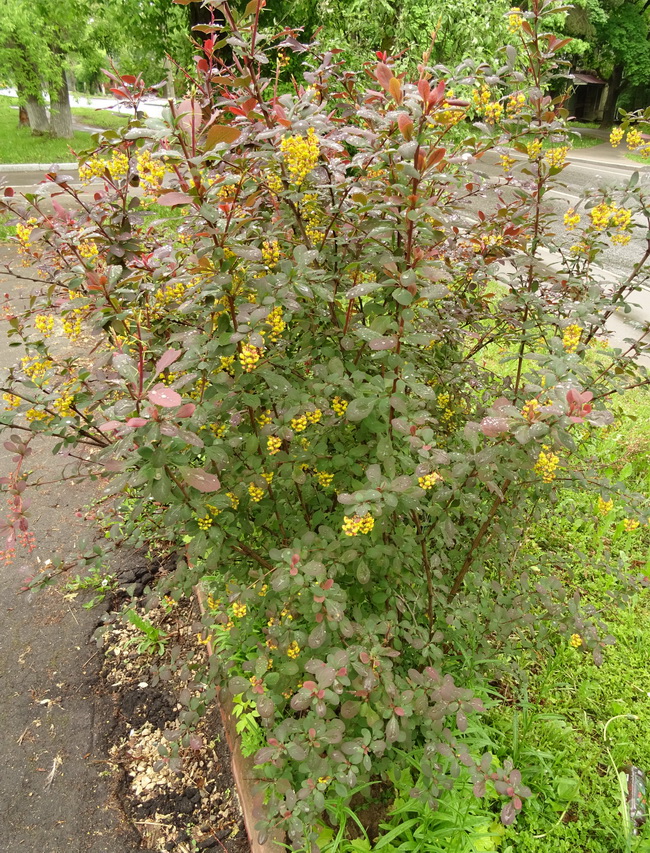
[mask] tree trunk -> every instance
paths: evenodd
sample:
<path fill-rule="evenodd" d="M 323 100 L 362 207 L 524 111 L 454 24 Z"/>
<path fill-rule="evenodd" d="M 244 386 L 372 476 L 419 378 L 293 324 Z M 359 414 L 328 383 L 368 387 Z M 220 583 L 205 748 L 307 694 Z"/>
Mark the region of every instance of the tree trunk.
<path fill-rule="evenodd" d="M 73 134 L 72 119 L 69 97 L 69 90 L 65 72 L 62 68 L 61 73 L 61 81 L 59 87 L 50 89 L 50 126 L 52 135 L 56 138 L 72 138 Z"/>
<path fill-rule="evenodd" d="M 614 68 L 608 84 L 608 90 L 607 97 L 600 126 L 602 128 L 610 128 L 616 121 L 618 116 L 617 109 L 617 104 L 618 98 L 623 88 L 623 73 L 624 69 L 622 64 L 616 64 Z"/>
<path fill-rule="evenodd" d="M 29 127 L 29 119 L 25 105 L 19 105 L 19 126 L 24 127 Z"/>
<path fill-rule="evenodd" d="M 40 102 L 34 95 L 28 95 L 25 104 L 30 127 L 33 135 L 44 135 L 50 133 L 50 127 L 47 112 L 44 104 Z"/>

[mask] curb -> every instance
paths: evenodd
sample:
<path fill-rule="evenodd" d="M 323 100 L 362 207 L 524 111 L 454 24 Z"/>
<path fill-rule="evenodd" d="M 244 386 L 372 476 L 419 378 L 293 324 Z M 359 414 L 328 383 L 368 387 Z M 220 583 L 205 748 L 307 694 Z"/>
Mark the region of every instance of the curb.
<path fill-rule="evenodd" d="M 70 163 L 46 164 L 48 163 L 38 164 L 33 163 L 25 164 L 0 164 L 0 174 L 6 172 L 10 173 L 27 171 L 48 172 L 54 164 L 60 169 L 77 170 L 79 164 L 75 162 L 76 163 Z"/>
<path fill-rule="evenodd" d="M 569 154 L 566 160 L 572 165 L 586 165 L 604 169 L 612 169 L 624 172 L 638 172 L 643 173 L 650 170 L 650 166 L 645 166 L 641 164 L 635 164 L 633 161 L 628 163 L 588 158 L 587 157 L 573 156 Z"/>
<path fill-rule="evenodd" d="M 244 822 L 250 845 L 251 853 L 278 853 L 286 848 L 284 842 L 284 834 L 277 830 L 271 833 L 268 841 L 261 845 L 257 840 L 258 834 L 254 826 L 264 815 L 264 805 L 261 793 L 255 789 L 257 782 L 253 771 L 254 763 L 253 757 L 244 758 L 239 747 L 240 739 L 235 729 L 235 719 L 232 713 L 232 704 L 227 700 L 221 700 L 220 690 L 217 685 L 217 702 L 231 755 L 231 765 L 242 811 Z M 205 615 L 205 596 L 201 585 L 197 584 L 194 588 L 201 615 Z M 213 651 L 212 642 L 208 641 L 206 645 L 207 654 L 212 657 Z"/>

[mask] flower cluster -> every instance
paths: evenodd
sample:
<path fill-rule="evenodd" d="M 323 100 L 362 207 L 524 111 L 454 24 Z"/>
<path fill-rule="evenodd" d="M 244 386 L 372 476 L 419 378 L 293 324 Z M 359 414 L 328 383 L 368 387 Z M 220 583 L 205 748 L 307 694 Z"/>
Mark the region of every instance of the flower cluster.
<path fill-rule="evenodd" d="M 524 406 L 522 408 L 522 416 L 526 419 L 531 422 L 535 421 L 539 415 L 540 404 L 538 400 L 533 398 L 525 402 Z"/>
<path fill-rule="evenodd" d="M 319 484 L 324 488 L 328 488 L 331 484 L 333 480 L 334 476 L 332 473 L 317 470 L 313 473 Z"/>
<path fill-rule="evenodd" d="M 515 164 L 516 162 L 515 158 L 505 154 L 501 154 L 500 157 L 501 166 L 504 172 L 509 172 Z"/>
<path fill-rule="evenodd" d="M 85 259 L 91 260 L 98 256 L 99 252 L 97 245 L 91 241 L 82 241 L 78 246 L 78 252 L 81 257 Z"/>
<path fill-rule="evenodd" d="M 162 159 L 152 157 L 149 149 L 143 149 L 137 153 L 136 160 L 136 166 L 140 180 L 146 194 L 153 196 L 159 195 L 164 177 L 167 171 L 167 167 Z"/>
<path fill-rule="evenodd" d="M 233 607 L 232 605 L 233 616 L 237 618 L 242 618 L 246 616 L 247 612 L 247 604 L 239 602 L 234 602 Z"/>
<path fill-rule="evenodd" d="M 569 146 L 559 146 L 546 151 L 544 159 L 551 169 L 560 169 L 564 167 L 566 163 L 566 157 L 570 149 Z"/>
<path fill-rule="evenodd" d="M 74 400 L 74 396 L 71 392 L 63 391 L 59 397 L 53 402 L 53 407 L 61 417 L 69 417 L 74 416 L 75 413 L 73 409 Z"/>
<path fill-rule="evenodd" d="M 618 230 L 611 237 L 612 242 L 622 245 L 626 245 L 630 241 L 631 235 L 627 232 L 632 223 L 632 215 L 631 211 L 625 208 L 620 208 L 614 203 L 601 202 L 589 211 L 593 228 L 597 231 L 603 231 L 609 228 L 615 228 Z"/>
<path fill-rule="evenodd" d="M 281 255 L 279 244 L 276 240 L 271 241 L 265 240 L 263 242 L 261 251 L 263 261 L 267 268 L 272 269 L 277 265 Z"/>
<path fill-rule="evenodd" d="M 506 105 L 506 112 L 509 114 L 515 114 L 521 111 L 526 102 L 526 96 L 521 92 L 517 93 L 512 93 L 508 98 Z"/>
<path fill-rule="evenodd" d="M 551 448 L 547 445 L 543 445 L 542 449 L 539 453 L 534 469 L 536 474 L 541 477 L 544 483 L 550 483 L 555 479 L 556 475 L 555 471 L 559 463 L 559 457 L 552 452 Z"/>
<path fill-rule="evenodd" d="M 574 208 L 570 207 L 565 213 L 563 219 L 565 227 L 568 231 L 572 231 L 579 224 L 581 219 L 580 214 L 577 213 Z"/>
<path fill-rule="evenodd" d="M 266 323 L 270 328 L 269 340 L 273 343 L 277 342 L 286 328 L 286 324 L 283 318 L 282 308 L 279 306 L 274 307 L 266 318 Z"/>
<path fill-rule="evenodd" d="M 629 150 L 634 150 L 640 147 L 643 143 L 643 138 L 640 132 L 636 128 L 632 128 L 634 129 L 629 130 L 626 137 L 626 143 Z"/>
<path fill-rule="evenodd" d="M 531 161 L 537 160 L 540 155 L 542 148 L 542 141 L 539 139 L 534 139 L 529 142 L 527 146 L 527 150 L 528 156 Z"/>
<path fill-rule="evenodd" d="M 512 7 L 508 13 L 508 29 L 511 34 L 517 34 L 521 29 L 523 22 L 523 17 L 521 9 L 518 7 Z"/>
<path fill-rule="evenodd" d="M 625 134 L 624 130 L 620 127 L 616 127 L 611 130 L 610 136 L 610 143 L 615 149 L 619 145 L 623 138 Z"/>
<path fill-rule="evenodd" d="M 597 505 L 597 513 L 602 516 L 606 515 L 613 509 L 614 505 L 614 501 L 611 499 L 605 500 L 599 495 Z"/>
<path fill-rule="evenodd" d="M 442 478 L 440 474 L 436 472 L 432 472 L 418 478 L 418 483 L 420 487 L 426 491 L 433 488 Z"/>
<path fill-rule="evenodd" d="M 168 283 L 163 287 L 157 289 L 154 295 L 154 300 L 157 305 L 163 307 L 171 304 L 180 302 L 184 298 L 188 288 L 187 282 L 178 281 L 174 283 Z"/>
<path fill-rule="evenodd" d="M 565 328 L 563 335 L 562 341 L 564 349 L 569 353 L 575 353 L 579 345 L 583 328 L 576 324 L 571 324 Z"/>
<path fill-rule="evenodd" d="M 319 154 L 319 144 L 314 127 L 308 129 L 307 136 L 291 135 L 283 137 L 280 141 L 280 150 L 283 156 L 290 179 L 293 184 L 300 186 L 317 165 Z"/>
<path fill-rule="evenodd" d="M 36 315 L 34 319 L 34 325 L 44 338 L 50 337 L 54 328 L 54 317 L 48 315 L 44 315 Z"/>
<path fill-rule="evenodd" d="M 279 437 L 275 436 L 269 436 L 267 439 L 267 448 L 269 455 L 274 455 L 278 453 L 282 445 L 282 441 Z"/>
<path fill-rule="evenodd" d="M 250 483 L 248 487 L 248 492 L 252 501 L 257 502 L 261 501 L 265 494 L 263 489 L 254 483 Z"/>
<path fill-rule="evenodd" d="M 301 651 L 300 647 L 296 641 L 292 641 L 292 642 L 287 649 L 286 655 L 291 659 L 297 659 Z"/>
<path fill-rule="evenodd" d="M 375 520 L 368 512 L 363 516 L 359 516 L 355 514 L 350 516 L 346 516 L 343 521 L 342 529 L 346 536 L 356 536 L 360 534 L 367 534 L 371 532 L 374 527 Z"/>
<path fill-rule="evenodd" d="M 632 532 L 637 529 L 640 525 L 639 519 L 625 518 L 624 521 L 624 528 L 625 532 Z"/>
<path fill-rule="evenodd" d="M 579 648 L 583 645 L 583 641 L 580 635 L 576 633 L 571 635 L 570 642 L 571 647 L 575 648 Z"/>
<path fill-rule="evenodd" d="M 262 350 L 258 347 L 248 344 L 242 344 L 241 351 L 239 355 L 239 360 L 244 371 L 248 373 L 253 371 L 262 357 Z"/>
<path fill-rule="evenodd" d="M 337 396 L 332 399 L 331 407 L 334 413 L 340 417 L 344 416 L 346 412 L 349 402 Z"/>
<path fill-rule="evenodd" d="M 10 409 L 18 408 L 22 402 L 20 398 L 13 394 L 5 392 L 1 395 L 6 404 L 5 406 L 5 410 Z"/>

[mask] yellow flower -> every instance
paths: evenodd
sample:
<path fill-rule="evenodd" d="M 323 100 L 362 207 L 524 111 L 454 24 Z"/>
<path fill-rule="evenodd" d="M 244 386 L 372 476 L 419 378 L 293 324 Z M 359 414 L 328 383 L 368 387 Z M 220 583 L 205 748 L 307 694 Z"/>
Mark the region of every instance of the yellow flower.
<path fill-rule="evenodd" d="M 522 416 L 528 420 L 532 422 L 536 419 L 539 413 L 540 404 L 537 399 L 534 398 L 527 401 L 522 408 Z"/>
<path fill-rule="evenodd" d="M 509 172 L 516 163 L 516 159 L 508 155 L 502 154 L 500 157 L 501 166 L 504 172 Z"/>
<path fill-rule="evenodd" d="M 498 101 L 488 103 L 484 106 L 483 111 L 486 121 L 492 123 L 496 123 L 502 118 L 504 111 L 503 105 Z"/>
<path fill-rule="evenodd" d="M 290 424 L 291 427 L 296 433 L 304 431 L 308 425 L 308 421 L 306 415 L 302 415 L 291 419 Z"/>
<path fill-rule="evenodd" d="M 292 135 L 283 137 L 280 141 L 280 150 L 286 165 L 291 182 L 300 186 L 317 165 L 319 154 L 319 144 L 314 128 L 309 128 L 306 138 L 300 135 Z"/>
<path fill-rule="evenodd" d="M 624 528 L 625 532 L 632 532 L 639 527 L 640 523 L 637 519 L 626 518 L 624 521 Z"/>
<path fill-rule="evenodd" d="M 196 520 L 199 528 L 204 531 L 209 530 L 212 526 L 212 520 L 210 516 L 201 517 L 196 515 Z"/>
<path fill-rule="evenodd" d="M 334 476 L 332 473 L 320 471 L 316 470 L 314 474 L 319 484 L 324 488 L 328 488 L 331 484 Z"/>
<path fill-rule="evenodd" d="M 511 34 L 517 34 L 521 29 L 523 22 L 522 10 L 518 7 L 513 7 L 509 10 L 508 17 L 508 29 Z"/>
<path fill-rule="evenodd" d="M 219 366 L 221 370 L 232 375 L 235 360 L 235 356 L 233 355 L 231 356 L 221 356 Z"/>
<path fill-rule="evenodd" d="M 643 143 L 643 139 L 641 134 L 636 128 L 632 128 L 634 129 L 629 130 L 626 137 L 626 143 L 629 150 L 633 150 L 639 148 Z"/>
<path fill-rule="evenodd" d="M 624 132 L 621 127 L 613 128 L 610 134 L 610 143 L 614 148 L 618 147 L 624 136 Z"/>
<path fill-rule="evenodd" d="M 274 476 L 274 472 L 263 472 L 261 475 L 264 480 L 269 484 L 271 484 L 273 480 Z"/>
<path fill-rule="evenodd" d="M 252 372 L 255 368 L 260 359 L 262 354 L 262 350 L 255 346 L 248 344 L 243 344 L 239 355 L 239 359 L 243 369 L 246 372 Z"/>
<path fill-rule="evenodd" d="M 611 217 L 616 210 L 615 206 L 602 202 L 591 209 L 589 212 L 592 222 L 592 227 L 598 231 L 603 231 L 609 226 Z"/>
<path fill-rule="evenodd" d="M 534 468 L 536 474 L 541 477 L 544 483 L 550 483 L 557 477 L 555 472 L 559 462 L 559 457 L 553 453 L 548 445 L 544 445 L 539 454 L 536 462 Z"/>
<path fill-rule="evenodd" d="M 297 642 L 293 641 L 289 646 L 286 653 L 288 657 L 292 659 L 296 659 L 299 655 L 301 650 Z"/>
<path fill-rule="evenodd" d="M 266 322 L 270 329 L 269 339 L 273 344 L 278 340 L 286 328 L 286 324 L 283 319 L 283 314 L 281 306 L 275 306 L 266 318 Z"/>
<path fill-rule="evenodd" d="M 526 102 L 526 96 L 521 92 L 519 93 L 512 93 L 508 98 L 506 105 L 506 111 L 510 114 L 516 114 L 522 109 Z"/>
<path fill-rule="evenodd" d="M 435 486 L 437 482 L 441 481 L 442 479 L 441 475 L 436 472 L 432 472 L 418 478 L 418 483 L 421 488 L 425 490 L 431 489 Z"/>
<path fill-rule="evenodd" d="M 575 353 L 578 347 L 583 329 L 579 325 L 571 324 L 565 328 L 563 335 L 562 342 L 565 349 L 568 353 Z"/>
<path fill-rule="evenodd" d="M 99 251 L 97 246 L 94 242 L 88 241 L 82 241 L 78 246 L 78 251 L 80 256 L 85 259 L 92 259 L 98 256 Z"/>
<path fill-rule="evenodd" d="M 247 613 L 247 605 L 243 603 L 239 602 L 235 602 L 232 607 L 233 611 L 233 616 L 237 618 L 243 618 Z"/>
<path fill-rule="evenodd" d="M 264 496 L 264 490 L 255 484 L 251 482 L 248 487 L 248 492 L 253 502 L 259 502 Z"/>
<path fill-rule="evenodd" d="M 614 503 L 612 499 L 606 500 L 599 496 L 597 504 L 597 511 L 599 515 L 605 516 L 613 509 Z"/>
<path fill-rule="evenodd" d="M 278 453 L 281 448 L 282 441 L 279 437 L 275 436 L 269 436 L 267 439 L 267 450 L 270 455 L 274 455 Z"/>
<path fill-rule="evenodd" d="M 319 408 L 315 410 L 306 412 L 306 418 L 310 424 L 317 424 L 321 420 L 322 416 L 322 412 Z"/>
<path fill-rule="evenodd" d="M 564 167 L 567 155 L 569 151 L 569 146 L 560 146 L 549 150 L 545 154 L 545 160 L 550 168 L 560 169 Z"/>
<path fill-rule="evenodd" d="M 271 412 L 268 408 L 256 416 L 256 420 L 258 424 L 262 427 L 272 422 Z"/>
<path fill-rule="evenodd" d="M 335 396 L 332 401 L 331 406 L 336 415 L 341 417 L 345 415 L 349 402 L 337 396 Z"/>
<path fill-rule="evenodd" d="M 54 319 L 52 316 L 42 315 L 37 315 L 34 320 L 34 324 L 37 330 L 41 333 L 44 338 L 50 337 L 53 331 L 54 325 Z"/>
<path fill-rule="evenodd" d="M 528 143 L 527 148 L 528 156 L 531 161 L 537 160 L 541 152 L 542 148 L 542 141 L 538 139 L 535 139 Z"/>
<path fill-rule="evenodd" d="M 111 160 L 106 164 L 112 178 L 115 180 L 125 177 L 129 168 L 129 159 L 125 154 L 119 151 L 114 151 Z"/>
<path fill-rule="evenodd" d="M 5 393 L 1 396 L 7 405 L 5 406 L 5 410 L 11 409 L 19 407 L 22 401 L 19 397 L 10 393 Z"/>
<path fill-rule="evenodd" d="M 72 406 L 74 402 L 74 395 L 64 391 L 58 399 L 54 400 L 53 407 L 61 417 L 70 417 L 75 415 Z"/>
<path fill-rule="evenodd" d="M 359 534 L 366 534 L 371 532 L 374 526 L 375 520 L 369 513 L 363 516 L 354 515 L 345 517 L 342 525 L 342 529 L 346 536 L 356 536 Z"/>
<path fill-rule="evenodd" d="M 576 633 L 571 635 L 570 641 L 570 645 L 574 648 L 578 648 L 583 645 L 583 641 L 580 635 Z"/>
<path fill-rule="evenodd" d="M 565 226 L 568 231 L 572 231 L 580 222 L 581 218 L 579 214 L 575 212 L 574 208 L 569 208 L 564 215 L 564 222 Z"/>
<path fill-rule="evenodd" d="M 236 510 L 238 507 L 240 502 L 238 497 L 232 492 L 227 492 L 226 495 L 230 500 L 232 508 Z"/>
<path fill-rule="evenodd" d="M 276 266 L 280 258 L 280 249 L 278 241 L 275 240 L 271 241 L 265 240 L 263 242 L 261 251 L 264 264 L 270 269 Z"/>

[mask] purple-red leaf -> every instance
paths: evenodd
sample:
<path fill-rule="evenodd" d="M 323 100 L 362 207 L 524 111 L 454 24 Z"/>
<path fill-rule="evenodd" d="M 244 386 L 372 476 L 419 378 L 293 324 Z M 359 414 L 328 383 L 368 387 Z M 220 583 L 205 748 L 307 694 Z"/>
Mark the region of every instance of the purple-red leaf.
<path fill-rule="evenodd" d="M 162 194 L 158 199 L 157 203 L 163 206 L 175 206 L 191 204 L 195 200 L 189 195 L 182 192 L 173 191 Z"/>
<path fill-rule="evenodd" d="M 148 395 L 148 399 L 155 404 L 167 408 L 171 408 L 182 405 L 182 396 L 172 389 L 160 383 L 151 390 Z"/>
<path fill-rule="evenodd" d="M 177 413 L 176 412 L 176 417 L 180 418 L 184 418 L 191 417 L 195 410 L 197 406 L 193 403 L 187 403 L 180 407 Z"/>
<path fill-rule="evenodd" d="M 202 469 L 198 468 L 186 468 L 182 471 L 185 482 L 192 487 L 203 493 L 213 492 L 219 490 L 220 486 L 220 482 L 217 476 L 209 473 Z"/>
<path fill-rule="evenodd" d="M 155 376 L 161 373 L 181 356 L 181 350 L 169 349 L 160 357 L 156 363 L 155 372 Z"/>
<path fill-rule="evenodd" d="M 136 428 L 139 427 L 144 426 L 148 423 L 147 419 L 140 417 L 135 417 L 127 420 L 126 424 L 127 426 Z"/>

